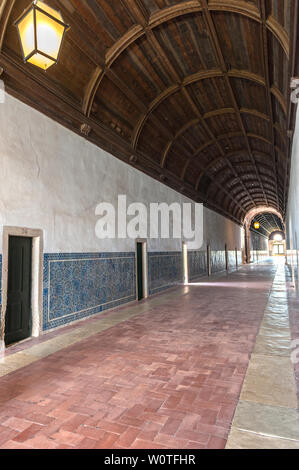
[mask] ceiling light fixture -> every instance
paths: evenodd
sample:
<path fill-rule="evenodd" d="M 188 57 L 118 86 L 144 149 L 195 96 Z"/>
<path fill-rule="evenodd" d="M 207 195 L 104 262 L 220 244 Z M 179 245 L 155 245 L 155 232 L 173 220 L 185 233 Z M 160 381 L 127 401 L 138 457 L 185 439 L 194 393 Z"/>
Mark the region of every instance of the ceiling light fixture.
<path fill-rule="evenodd" d="M 24 61 L 46 70 L 58 61 L 64 36 L 69 27 L 64 21 L 60 13 L 40 0 L 35 0 L 15 23 L 17 28 L 22 49 Z"/>

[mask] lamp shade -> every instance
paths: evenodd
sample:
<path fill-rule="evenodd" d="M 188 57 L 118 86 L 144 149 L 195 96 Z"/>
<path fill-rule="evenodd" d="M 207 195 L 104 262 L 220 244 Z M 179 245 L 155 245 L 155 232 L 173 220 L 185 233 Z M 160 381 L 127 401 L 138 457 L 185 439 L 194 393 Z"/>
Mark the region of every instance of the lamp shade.
<path fill-rule="evenodd" d="M 35 0 L 16 22 L 22 49 L 24 61 L 46 70 L 53 65 L 57 63 L 65 32 L 70 27 L 64 22 L 60 13 L 39 0 Z"/>

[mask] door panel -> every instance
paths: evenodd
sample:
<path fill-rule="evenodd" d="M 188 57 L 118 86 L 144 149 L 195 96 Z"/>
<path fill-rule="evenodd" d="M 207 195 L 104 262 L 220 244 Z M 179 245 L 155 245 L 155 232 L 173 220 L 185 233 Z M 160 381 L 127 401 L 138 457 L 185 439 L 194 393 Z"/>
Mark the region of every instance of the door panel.
<path fill-rule="evenodd" d="M 32 254 L 32 239 L 23 237 L 9 237 L 8 275 L 7 307 L 5 321 L 5 341 L 6 345 L 14 343 L 30 337 L 31 333 L 31 276 Z"/>
<path fill-rule="evenodd" d="M 137 275 L 138 295 L 138 300 L 142 300 L 144 296 L 143 293 L 144 289 L 143 288 L 143 244 L 141 243 L 137 243 Z"/>

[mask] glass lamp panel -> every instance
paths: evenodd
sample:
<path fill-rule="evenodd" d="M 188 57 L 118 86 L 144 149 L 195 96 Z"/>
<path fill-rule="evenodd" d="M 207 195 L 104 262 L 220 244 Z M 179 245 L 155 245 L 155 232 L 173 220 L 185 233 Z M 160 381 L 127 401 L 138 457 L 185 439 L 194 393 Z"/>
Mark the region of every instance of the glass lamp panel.
<path fill-rule="evenodd" d="M 62 22 L 63 22 L 63 19 L 60 13 L 49 6 L 43 2 L 39 0 L 35 3 L 37 7 L 43 10 L 55 18 Z"/>
<path fill-rule="evenodd" d="M 49 18 L 48 16 L 37 10 L 36 11 L 37 39 L 37 49 L 41 52 L 46 54 L 54 59 L 54 61 L 57 60 L 59 53 L 62 40 L 65 29 L 65 27 L 58 23 L 53 19 Z"/>
<path fill-rule="evenodd" d="M 34 51 L 35 47 L 34 24 L 34 13 L 32 8 L 23 19 L 19 22 L 17 26 L 19 33 L 23 51 L 24 57 L 25 58 Z"/>
<path fill-rule="evenodd" d="M 55 61 L 48 58 L 42 55 L 42 54 L 37 53 L 33 55 L 27 62 L 46 70 L 50 67 L 55 64 Z"/>

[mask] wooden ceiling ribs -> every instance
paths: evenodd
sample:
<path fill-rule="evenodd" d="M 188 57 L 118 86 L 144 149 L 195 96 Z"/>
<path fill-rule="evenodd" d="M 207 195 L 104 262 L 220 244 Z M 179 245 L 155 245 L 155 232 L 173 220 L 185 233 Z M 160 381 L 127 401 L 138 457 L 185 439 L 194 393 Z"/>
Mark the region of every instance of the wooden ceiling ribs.
<path fill-rule="evenodd" d="M 277 215 L 270 212 L 263 212 L 263 213 L 256 215 L 252 220 L 250 229 L 256 233 L 264 235 L 267 239 L 273 232 L 277 231 L 281 231 L 284 232 L 284 229 L 283 224 L 279 217 Z M 254 225 L 255 221 L 260 223 L 260 228 L 258 231 L 254 229 Z"/>
<path fill-rule="evenodd" d="M 265 0 L 259 0 L 260 9 L 262 21 L 263 53 L 264 51 L 264 69 L 266 85 L 266 91 L 268 100 L 268 104 L 270 120 L 270 127 L 272 147 L 272 153 L 275 170 L 276 193 L 277 207 L 278 211 L 282 211 L 284 209 L 280 205 L 278 196 L 279 192 L 279 186 L 278 182 L 279 178 L 278 173 L 278 164 L 275 149 L 274 126 L 273 111 L 272 107 L 271 90 L 269 74 L 269 63 L 268 40 L 268 36 L 266 22 L 267 22 L 266 13 L 266 9 Z M 273 86 L 272 89 L 273 92 Z"/>
<path fill-rule="evenodd" d="M 215 47 L 220 64 L 224 73 L 226 84 L 230 94 L 237 118 L 245 140 L 248 153 L 255 169 L 258 180 L 263 190 L 264 197 L 267 205 L 269 204 L 267 198 L 260 175 L 259 174 L 256 164 L 249 142 L 240 111 L 229 77 L 227 67 L 220 45 L 216 30 L 210 12 L 208 8 L 208 4 L 207 0 L 201 0 L 204 10 L 204 14 L 206 21 L 208 27 L 212 36 Z"/>
<path fill-rule="evenodd" d="M 291 23 L 291 32 L 290 37 L 292 38 L 291 45 L 291 51 L 290 55 L 288 76 L 292 78 L 299 76 L 298 42 L 299 32 L 299 0 L 294 0 L 292 3 L 292 7 L 291 18 L 295 18 Z M 291 96 L 291 90 L 289 86 L 288 93 L 288 100 L 287 98 L 288 105 L 287 128 L 291 133 L 295 126 L 296 118 L 296 107 L 291 105 L 290 94 Z M 287 211 L 288 191 L 288 185 L 290 178 L 291 158 L 289 158 L 286 165 L 284 181 L 284 190 L 283 194 L 284 198 L 284 209 L 283 213 L 285 216 Z M 288 152 L 290 156 L 292 152 L 292 138 L 287 138 L 288 146 Z"/>

